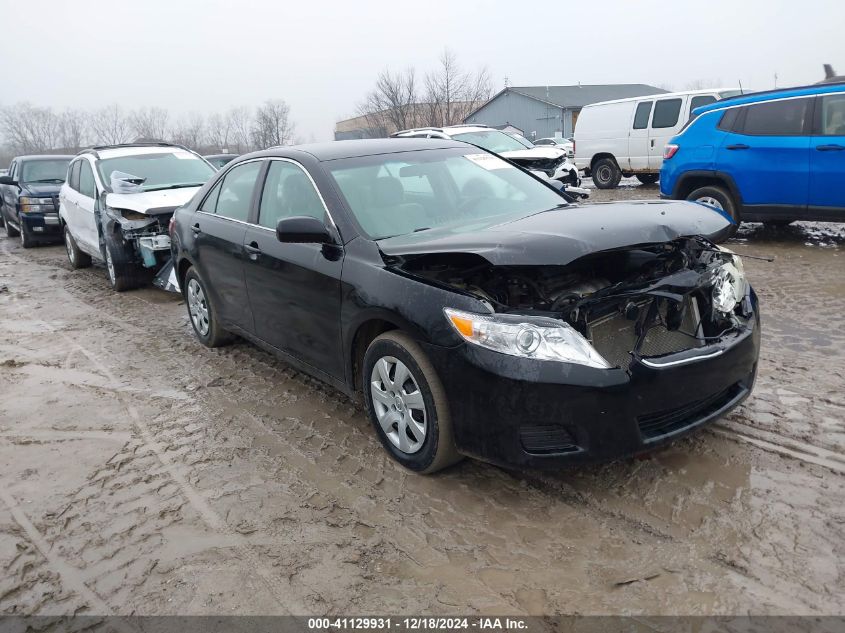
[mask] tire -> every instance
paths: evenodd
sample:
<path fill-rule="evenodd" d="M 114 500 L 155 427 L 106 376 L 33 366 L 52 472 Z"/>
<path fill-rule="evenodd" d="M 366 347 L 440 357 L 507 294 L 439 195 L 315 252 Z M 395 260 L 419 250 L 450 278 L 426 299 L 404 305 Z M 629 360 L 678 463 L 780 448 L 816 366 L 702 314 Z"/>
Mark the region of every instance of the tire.
<path fill-rule="evenodd" d="M 637 174 L 635 176 L 640 183 L 644 185 L 652 185 L 658 182 L 659 178 L 659 174 Z"/>
<path fill-rule="evenodd" d="M 613 158 L 602 158 L 595 163 L 591 171 L 592 176 L 595 186 L 599 189 L 613 189 L 617 187 L 622 177 L 622 173 L 616 162 Z"/>
<path fill-rule="evenodd" d="M 64 227 L 64 239 L 66 251 L 71 268 L 75 270 L 78 269 L 90 267 L 92 263 L 91 257 L 87 254 L 82 252 L 79 248 L 66 224 Z"/>
<path fill-rule="evenodd" d="M 384 448 L 395 460 L 408 469 L 421 474 L 430 474 L 445 468 L 463 459 L 455 447 L 448 404 L 445 391 L 434 367 L 420 346 L 408 335 L 399 331 L 390 331 L 375 338 L 366 351 L 363 364 L 362 387 L 369 417 Z M 403 367 L 407 372 L 407 377 L 401 385 L 394 382 Z"/>
<path fill-rule="evenodd" d="M 139 267 L 131 260 L 131 254 L 120 238 L 113 234 L 106 232 L 104 248 L 104 254 L 107 278 L 114 291 L 121 292 L 136 288 L 142 283 Z"/>
<path fill-rule="evenodd" d="M 688 201 L 699 202 L 716 208 L 722 211 L 731 217 L 734 223 L 721 239 L 715 241 L 721 242 L 736 234 L 739 223 L 739 219 L 735 201 L 732 196 L 724 187 L 709 185 L 697 189 L 691 192 L 686 198 Z"/>
<path fill-rule="evenodd" d="M 18 224 L 20 228 L 19 232 L 21 245 L 25 249 L 29 249 L 36 245 L 34 239 L 19 216 L 18 220 Z"/>
<path fill-rule="evenodd" d="M 203 345 L 210 348 L 219 347 L 232 342 L 234 336 L 222 327 L 217 316 L 217 312 L 208 292 L 206 283 L 199 275 L 195 268 L 191 267 L 187 272 L 182 283 L 183 295 L 186 305 L 190 322 L 196 336 Z"/>
<path fill-rule="evenodd" d="M 7 237 L 13 238 L 19 236 L 19 231 L 10 225 L 8 219 L 4 218 L 5 222 L 5 230 Z"/>

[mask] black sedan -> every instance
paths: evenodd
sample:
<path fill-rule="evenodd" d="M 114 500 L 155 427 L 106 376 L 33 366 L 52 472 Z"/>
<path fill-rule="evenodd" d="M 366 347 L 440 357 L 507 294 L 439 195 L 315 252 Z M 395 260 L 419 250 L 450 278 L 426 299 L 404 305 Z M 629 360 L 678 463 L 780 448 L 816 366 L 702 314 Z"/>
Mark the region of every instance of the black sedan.
<path fill-rule="evenodd" d="M 435 472 L 466 455 L 505 465 L 544 467 L 614 458 L 647 451 L 728 412 L 748 396 L 755 378 L 760 338 L 756 295 L 745 280 L 740 258 L 712 243 L 730 228 L 730 220 L 703 204 L 661 201 L 578 206 L 568 204 L 555 189 L 512 163 L 472 146 L 452 141 L 394 139 L 339 142 L 268 150 L 243 156 L 223 169 L 176 215 L 171 226 L 174 263 L 196 336 L 205 346 L 219 346 L 238 334 L 347 393 L 362 391 L 372 423 L 386 450 L 404 466 L 422 473 Z"/>

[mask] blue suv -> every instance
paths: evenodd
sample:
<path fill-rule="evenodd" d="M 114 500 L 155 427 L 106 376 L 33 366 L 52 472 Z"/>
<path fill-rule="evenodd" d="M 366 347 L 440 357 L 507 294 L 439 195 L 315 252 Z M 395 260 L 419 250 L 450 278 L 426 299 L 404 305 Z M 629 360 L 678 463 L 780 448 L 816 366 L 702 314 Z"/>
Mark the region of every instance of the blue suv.
<path fill-rule="evenodd" d="M 761 221 L 768 224 L 785 225 L 797 220 L 845 221 L 845 82 L 742 95 L 697 108 L 686 127 L 666 145 L 660 179 L 661 196 L 674 199 L 687 199 L 711 205 L 731 216 L 737 224 L 742 221 Z"/>

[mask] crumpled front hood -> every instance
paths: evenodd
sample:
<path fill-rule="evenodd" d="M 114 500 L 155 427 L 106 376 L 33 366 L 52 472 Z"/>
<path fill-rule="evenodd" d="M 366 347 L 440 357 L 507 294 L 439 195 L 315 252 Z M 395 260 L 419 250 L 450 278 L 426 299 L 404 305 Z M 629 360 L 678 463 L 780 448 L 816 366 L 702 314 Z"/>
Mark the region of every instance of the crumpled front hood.
<path fill-rule="evenodd" d="M 149 210 L 163 208 L 176 208 L 187 203 L 201 187 L 185 188 L 122 194 L 114 193 L 108 193 L 106 197 L 106 204 L 112 208 L 129 210 L 141 213 L 145 213 Z"/>
<path fill-rule="evenodd" d="M 566 265 L 579 258 L 593 253 L 638 245 L 668 242 L 679 237 L 712 236 L 725 231 L 732 222 L 712 208 L 697 203 L 668 201 L 649 201 L 622 203 L 603 203 L 564 207 L 504 222 L 499 218 L 496 224 L 438 228 L 377 241 L 381 253 L 390 256 L 403 256 L 439 253 L 471 253 L 483 257 L 493 265 Z"/>
<path fill-rule="evenodd" d="M 567 154 L 562 148 L 551 147 L 536 147 L 529 149 L 501 152 L 500 155 L 509 159 L 517 161 L 527 159 L 559 159 Z"/>

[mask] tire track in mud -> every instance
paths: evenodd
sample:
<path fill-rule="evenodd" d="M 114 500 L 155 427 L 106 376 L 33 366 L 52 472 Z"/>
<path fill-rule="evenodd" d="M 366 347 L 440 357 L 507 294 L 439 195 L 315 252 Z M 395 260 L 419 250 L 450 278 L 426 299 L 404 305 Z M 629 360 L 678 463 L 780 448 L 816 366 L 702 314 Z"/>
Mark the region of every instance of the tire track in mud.
<path fill-rule="evenodd" d="M 45 329 L 61 337 L 68 346 L 85 356 L 91 364 L 115 386 L 115 395 L 129 416 L 145 447 L 153 452 L 169 476 L 176 484 L 180 492 L 209 528 L 240 541 L 236 546 L 240 555 L 263 580 L 268 591 L 285 614 L 307 613 L 304 603 L 291 597 L 290 593 L 282 594 L 278 591 L 278 583 L 272 572 L 266 568 L 247 542 L 218 515 L 206 501 L 202 494 L 191 485 L 183 468 L 174 461 L 156 440 L 147 424 L 134 405 L 125 398 L 120 388 L 120 383 L 108 367 L 92 352 L 63 332 L 54 328 L 45 321 L 39 320 L 40 325 Z"/>
<path fill-rule="evenodd" d="M 67 298 L 85 304 L 91 317 L 87 327 L 108 323 L 109 331 L 91 347 L 77 321 L 67 323 L 66 336 L 79 336 L 99 363 L 121 363 L 135 356 L 155 359 L 156 376 L 141 376 L 137 390 L 124 388 L 133 372 L 124 368 L 109 376 L 110 395 L 135 407 L 153 439 L 219 519 L 230 526 L 243 513 L 256 524 L 231 527 L 286 540 L 286 552 L 282 555 L 240 538 L 242 543 L 281 564 L 295 582 L 307 582 L 320 567 L 320 551 L 344 545 L 362 574 L 351 587 L 340 586 L 329 600 L 333 607 L 373 607 L 366 593 L 384 591 L 384 570 L 423 609 L 432 595 L 458 611 L 469 604 L 506 606 L 508 611 L 522 612 L 530 605 L 491 570 L 517 578 L 528 574 L 537 578 L 522 589 L 547 585 L 547 605 L 570 604 L 602 579 L 575 559 L 572 573 L 584 586 L 580 592 L 557 586 L 551 547 L 576 536 L 557 536 L 545 508 L 554 506 L 560 519 L 583 515 L 587 527 L 625 532 L 625 537 L 654 548 L 657 561 L 661 542 L 683 548 L 676 531 L 665 531 L 661 522 L 627 517 L 625 507 L 584 490 L 584 480 L 572 486 L 566 477 L 520 477 L 480 464 L 468 463 L 434 480 L 406 475 L 386 459 L 360 408 L 337 392 L 246 343 L 211 351 L 194 344 L 185 318 L 149 327 L 150 302 L 132 294 L 115 295 L 91 275 L 58 277 Z M 131 486 L 137 493 L 124 501 L 127 512 L 151 496 L 173 504 L 161 525 L 179 525 L 179 513 L 195 511 L 140 432 L 137 441 L 128 444 L 93 476 L 92 487 Z M 717 579 L 716 566 L 739 588 L 752 579 L 756 592 L 766 590 L 766 577 L 748 577 L 748 564 L 717 552 L 696 560 L 705 564 L 695 573 Z M 161 379 L 174 380 L 176 389 L 198 401 L 184 408 L 176 401 L 157 404 L 150 416 L 138 396 L 148 386 L 154 393 Z M 253 497 L 266 494 L 272 479 L 275 495 L 301 505 L 302 510 L 288 515 L 263 509 Z M 120 551 L 109 557 L 96 553 L 85 578 L 98 578 L 126 561 Z M 248 461 L 254 471 L 270 477 L 259 482 L 235 481 L 225 467 Z M 466 573 L 446 581 L 427 570 L 442 569 L 466 560 Z M 616 485 L 613 469 L 586 476 L 600 485 Z M 137 527 L 131 536 L 151 548 L 161 543 Z M 621 590 L 600 607 L 606 611 L 626 602 Z M 594 551 L 594 565 L 608 567 L 608 551 Z M 156 475 L 152 480 L 138 477 L 144 471 Z M 448 608 L 431 601 L 429 608 Z M 153 549 L 139 550 L 155 557 Z"/>

